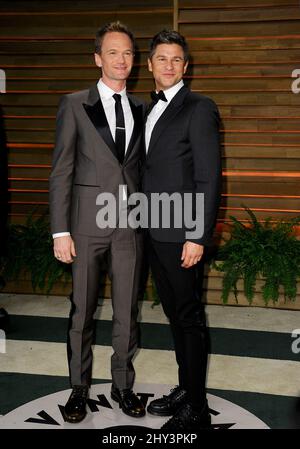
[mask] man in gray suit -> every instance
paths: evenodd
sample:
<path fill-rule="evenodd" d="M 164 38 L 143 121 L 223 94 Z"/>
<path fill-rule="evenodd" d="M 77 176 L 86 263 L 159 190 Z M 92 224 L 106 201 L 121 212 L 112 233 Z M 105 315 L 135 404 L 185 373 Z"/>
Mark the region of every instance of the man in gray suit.
<path fill-rule="evenodd" d="M 102 69 L 102 77 L 97 84 L 86 90 L 66 95 L 61 100 L 57 116 L 56 142 L 50 179 L 50 201 L 51 229 L 54 240 L 54 256 L 63 263 L 72 263 L 73 290 L 68 339 L 68 358 L 72 393 L 65 407 L 65 419 L 70 422 L 80 422 L 86 416 L 86 404 L 91 378 L 92 364 L 93 316 L 96 309 L 99 290 L 99 274 L 100 264 L 104 256 L 109 255 L 112 286 L 112 302 L 113 312 L 112 345 L 114 351 L 111 361 L 112 383 L 111 395 L 127 415 L 134 417 L 145 416 L 144 406 L 132 390 L 134 375 L 132 359 L 137 347 L 137 329 L 136 325 L 139 270 L 141 258 L 141 236 L 129 227 L 99 227 L 96 222 L 96 216 L 100 209 L 96 202 L 97 195 L 105 192 L 117 196 L 120 186 L 125 186 L 118 205 L 121 214 L 128 213 L 122 205 L 127 195 L 137 191 L 139 182 L 139 170 L 141 134 L 144 112 L 144 105 L 140 100 L 126 93 L 126 81 L 132 68 L 134 53 L 134 39 L 132 34 L 120 21 L 105 25 L 96 33 L 95 64 Z"/>

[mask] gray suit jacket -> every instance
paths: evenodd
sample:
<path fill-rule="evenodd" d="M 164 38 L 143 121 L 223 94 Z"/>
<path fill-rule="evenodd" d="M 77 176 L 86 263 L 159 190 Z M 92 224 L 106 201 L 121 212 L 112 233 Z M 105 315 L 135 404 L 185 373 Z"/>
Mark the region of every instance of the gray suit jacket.
<path fill-rule="evenodd" d="M 91 236 L 106 236 L 113 232 L 112 228 L 99 229 L 96 224 L 96 215 L 100 206 L 96 206 L 96 196 L 102 192 L 108 192 L 118 196 L 119 185 L 127 184 L 129 193 L 136 192 L 139 186 L 141 146 L 141 136 L 144 112 L 144 104 L 137 98 L 128 94 L 129 101 L 134 119 L 134 127 L 130 143 L 127 149 L 123 165 L 117 159 L 115 146 L 96 85 L 89 89 L 66 95 L 62 97 L 57 114 L 56 133 L 56 143 L 53 155 L 52 171 L 50 177 L 50 201 L 51 233 L 68 232 Z"/>

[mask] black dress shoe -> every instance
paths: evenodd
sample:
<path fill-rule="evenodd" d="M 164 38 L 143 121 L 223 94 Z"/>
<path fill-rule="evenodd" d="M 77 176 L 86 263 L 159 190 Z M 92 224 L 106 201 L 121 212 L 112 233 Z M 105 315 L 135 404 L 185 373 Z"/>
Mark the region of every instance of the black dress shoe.
<path fill-rule="evenodd" d="M 190 404 L 185 404 L 182 408 L 178 410 L 176 414 L 165 423 L 161 428 L 165 432 L 179 433 L 188 432 L 196 432 L 200 430 L 207 429 L 211 428 L 211 417 L 208 410 L 208 408 L 206 405 L 201 412 L 196 411 L 192 408 Z"/>
<path fill-rule="evenodd" d="M 119 403 L 122 410 L 126 415 L 133 417 L 141 417 L 145 416 L 145 410 L 144 406 L 140 400 L 131 389 L 126 389 L 120 390 L 112 385 L 111 394 L 111 398 L 115 401 Z"/>
<path fill-rule="evenodd" d="M 186 403 L 186 398 L 187 394 L 186 391 L 179 386 L 172 389 L 169 395 L 165 395 L 161 398 L 151 401 L 146 410 L 151 414 L 159 416 L 168 416 L 172 415 Z"/>
<path fill-rule="evenodd" d="M 89 388 L 87 385 L 74 385 L 70 396 L 65 406 L 64 411 L 64 416 L 67 422 L 73 423 L 77 423 L 81 421 L 85 418 L 86 414 L 86 404 L 88 396 L 88 392 Z"/>

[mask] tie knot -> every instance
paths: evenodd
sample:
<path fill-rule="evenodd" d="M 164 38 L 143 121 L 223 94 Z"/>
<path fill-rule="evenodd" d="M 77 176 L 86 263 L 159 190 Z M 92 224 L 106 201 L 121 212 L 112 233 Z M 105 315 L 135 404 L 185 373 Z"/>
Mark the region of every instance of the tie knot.
<path fill-rule="evenodd" d="M 156 103 L 160 100 L 167 102 L 167 99 L 163 91 L 161 90 L 157 93 L 154 91 L 151 92 L 151 96 L 152 100 Z"/>
<path fill-rule="evenodd" d="M 121 95 L 116 93 L 113 95 L 114 100 L 115 98 L 116 103 L 121 103 Z"/>

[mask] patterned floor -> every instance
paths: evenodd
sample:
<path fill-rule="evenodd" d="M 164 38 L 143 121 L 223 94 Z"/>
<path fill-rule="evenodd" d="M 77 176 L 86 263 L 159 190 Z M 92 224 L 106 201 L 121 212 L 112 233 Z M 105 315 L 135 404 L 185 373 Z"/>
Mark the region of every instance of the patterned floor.
<path fill-rule="evenodd" d="M 259 308 L 222 306 L 207 306 L 206 310 L 210 331 L 210 353 L 207 383 L 208 391 L 212 398 L 220 398 L 240 407 L 256 417 L 271 428 L 300 428 L 300 344 L 291 332 L 300 328 L 300 312 Z M 0 428 L 7 414 L 17 408 L 34 400 L 69 388 L 65 346 L 69 307 L 68 298 L 22 295 L 0 294 L 0 307 L 4 307 L 10 315 L 10 329 L 6 336 L 0 343 L 0 414 Z M 169 327 L 160 306 L 151 307 L 151 302 L 142 302 L 140 306 L 140 348 L 135 359 L 136 383 L 150 388 L 154 384 L 158 384 L 165 388 L 176 384 L 176 366 Z M 111 328 L 111 307 L 109 299 L 99 303 L 96 316 L 97 320 L 93 372 L 94 385 L 110 382 Z M 249 420 L 248 428 L 252 425 Z"/>

